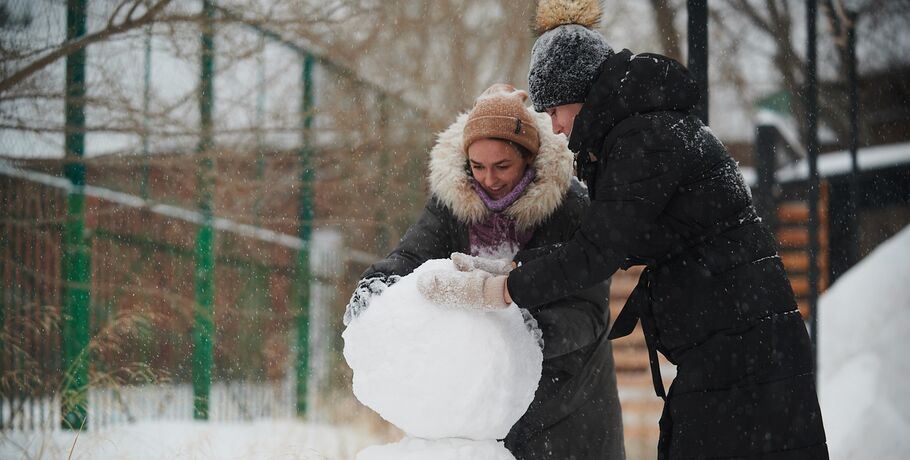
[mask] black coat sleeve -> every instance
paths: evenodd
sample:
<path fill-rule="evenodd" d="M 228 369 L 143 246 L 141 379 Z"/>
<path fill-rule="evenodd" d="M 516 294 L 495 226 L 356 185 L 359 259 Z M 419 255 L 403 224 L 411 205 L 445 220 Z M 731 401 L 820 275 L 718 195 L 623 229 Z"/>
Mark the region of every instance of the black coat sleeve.
<path fill-rule="evenodd" d="M 601 282 L 587 289 L 542 305 L 533 307 L 529 309 L 540 325 L 544 338 L 544 347 L 543 352 L 546 365 L 559 368 L 573 374 L 586 362 L 587 354 L 574 352 L 588 348 L 598 340 L 608 327 L 609 315 L 609 282 Z M 519 252 L 513 259 L 523 264 L 550 253 L 563 244 L 552 242 L 569 240 L 580 227 L 583 218 L 590 204 L 587 191 L 578 183 L 574 181 L 560 206 L 541 227 L 536 230 L 535 237 L 529 247 Z"/>
<path fill-rule="evenodd" d="M 526 308 L 542 304 L 587 288 L 606 279 L 621 266 L 641 234 L 645 234 L 672 198 L 680 182 L 682 166 L 672 145 L 661 145 L 650 130 L 636 130 L 621 136 L 599 163 L 596 193 L 580 228 L 571 239 L 551 253 L 526 263 L 511 272 L 508 281 L 508 289 L 515 303 Z"/>
<path fill-rule="evenodd" d="M 454 250 L 453 220 L 447 210 L 435 199 L 431 198 L 426 205 L 420 219 L 410 227 L 400 241 L 398 246 L 387 256 L 383 259 L 374 263 L 362 274 L 361 278 L 367 278 L 381 274 L 387 276 L 391 275 L 404 276 L 408 275 L 427 260 L 443 258 L 448 258 Z"/>
<path fill-rule="evenodd" d="M 543 333 L 544 341 L 543 355 L 545 360 L 567 355 L 594 343 L 607 328 L 609 319 L 609 281 L 604 281 L 585 289 L 541 305 L 533 306 L 528 308 L 539 324 Z M 540 247 L 546 251 L 540 254 L 547 254 L 558 248 L 560 244 Z M 524 252 L 523 263 L 533 259 L 527 258 L 535 254 L 534 249 Z"/>
<path fill-rule="evenodd" d="M 595 343 L 608 326 L 609 308 L 609 282 L 603 282 L 569 296 L 551 302 L 543 306 L 530 310 L 540 326 L 543 333 L 544 341 L 543 355 L 545 360 L 567 355 Z"/>

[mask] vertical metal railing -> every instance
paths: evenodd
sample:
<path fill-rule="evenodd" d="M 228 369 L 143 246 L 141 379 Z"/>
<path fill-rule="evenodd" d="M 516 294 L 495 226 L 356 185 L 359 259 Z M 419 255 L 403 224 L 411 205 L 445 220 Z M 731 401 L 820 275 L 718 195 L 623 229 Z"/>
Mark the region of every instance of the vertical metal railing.
<path fill-rule="evenodd" d="M 756 129 L 756 140 L 755 144 L 757 180 L 754 202 L 757 210 L 763 221 L 772 232 L 776 231 L 777 225 L 777 201 L 775 197 L 775 190 L 776 186 L 775 175 L 777 164 L 776 146 L 779 134 L 774 126 L 768 125 L 759 125 Z"/>
<path fill-rule="evenodd" d="M 818 115 L 817 62 L 817 30 L 818 0 L 807 0 L 806 4 L 807 58 L 805 100 L 807 111 L 807 133 L 806 137 L 809 172 L 808 179 L 809 231 L 809 265 L 808 269 L 809 287 L 810 330 L 812 337 L 812 344 L 813 361 L 817 364 L 818 324 L 818 316 L 819 271 L 818 264 L 819 240 L 819 193 L 820 181 L 817 162 L 819 152 L 817 119 Z"/>
<path fill-rule="evenodd" d="M 200 118 L 200 138 L 197 151 L 201 157 L 198 162 L 197 195 L 199 201 L 198 207 L 203 216 L 203 220 L 198 229 L 195 253 L 195 295 L 193 369 L 194 419 L 209 419 L 209 400 L 211 387 L 214 340 L 214 236 L 212 225 L 213 161 L 212 156 L 213 145 L 212 118 L 214 99 L 214 17 L 215 10 L 212 0 L 203 0 L 203 19 L 201 39 L 201 74 L 199 90 Z"/>
<path fill-rule="evenodd" d="M 700 100 L 696 108 L 696 113 L 706 126 L 709 122 L 709 94 L 708 71 L 708 15 L 707 0 L 687 0 L 688 22 L 688 62 L 687 66 L 689 71 L 698 84 L 700 95 Z"/>
<path fill-rule="evenodd" d="M 300 108 L 301 147 L 299 151 L 300 177 L 300 186 L 298 236 L 303 243 L 297 254 L 296 267 L 297 348 L 296 371 L 297 376 L 296 393 L 296 407 L 298 416 L 306 416 L 309 373 L 309 314 L 311 295 L 310 282 L 311 278 L 310 257 L 310 247 L 314 214 L 313 185 L 315 174 L 312 162 L 312 131 L 314 103 L 313 73 L 315 61 L 311 55 L 305 54 L 302 58 L 302 94 Z"/>
<path fill-rule="evenodd" d="M 851 167 L 849 189 L 849 202 L 847 214 L 848 224 L 850 238 L 848 242 L 847 259 L 847 267 L 851 267 L 859 261 L 859 219 L 858 214 L 860 206 L 860 186 L 858 178 L 859 172 L 858 158 L 859 138 L 859 102 L 856 51 L 856 39 L 857 13 L 850 11 L 846 11 L 846 46 L 845 53 L 848 78 L 849 119 L 850 139 L 849 149 L 851 160 Z"/>
<path fill-rule="evenodd" d="M 89 318 L 91 263 L 90 252 L 85 233 L 85 197 L 83 190 L 85 183 L 85 166 L 83 161 L 85 150 L 85 82 L 86 50 L 82 48 L 67 56 L 66 63 L 65 138 L 65 174 L 73 186 L 67 197 L 67 212 L 63 240 L 64 251 L 62 264 L 63 274 L 63 355 L 64 389 L 62 395 L 62 428 L 80 430 L 87 428 L 87 390 L 89 382 L 88 368 L 89 352 Z M 67 39 L 73 41 L 86 34 L 86 16 L 87 0 L 67 0 Z"/>

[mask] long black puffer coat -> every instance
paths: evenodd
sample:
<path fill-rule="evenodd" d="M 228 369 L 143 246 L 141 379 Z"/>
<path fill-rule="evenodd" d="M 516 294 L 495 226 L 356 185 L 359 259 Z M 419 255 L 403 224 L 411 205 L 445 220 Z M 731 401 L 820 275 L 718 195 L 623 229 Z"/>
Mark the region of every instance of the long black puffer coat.
<path fill-rule="evenodd" d="M 505 445 L 519 460 L 542 459 L 560 459 L 595 460 L 624 458 L 621 411 L 617 391 L 612 348 L 607 336 L 609 281 L 605 278 L 585 289 L 529 308 L 544 335 L 543 375 L 531 406 L 505 439 Z M 441 134 L 431 154 L 429 179 L 432 196 L 419 220 L 406 233 L 395 250 L 384 259 L 370 266 L 363 274 L 364 278 L 379 274 L 405 276 L 429 259 L 449 258 L 452 252 L 470 253 L 469 223 L 485 217 L 489 211 L 473 190 L 461 141 L 466 115 L 462 115 L 454 124 Z M 503 212 L 514 218 L 519 229 L 531 229 L 533 235 L 525 249 L 547 246 L 570 239 L 579 226 L 589 203 L 586 191 L 572 176 L 573 157 L 563 137 L 552 134 L 548 117 L 535 113 L 535 121 L 541 137 L 541 147 L 533 165 L 537 171 L 536 177 L 519 199 Z"/>
<path fill-rule="evenodd" d="M 608 57 L 573 126 L 569 147 L 579 155 L 579 174 L 589 186 L 592 203 L 579 232 L 570 241 L 511 272 L 507 287 L 518 306 L 528 307 L 584 289 L 610 276 L 616 270 L 635 263 L 647 265 L 640 281 L 611 330 L 611 339 L 629 334 L 640 319 L 651 355 L 656 392 L 667 400 L 660 424 L 659 458 L 747 458 L 806 459 L 827 458 L 827 448 L 815 386 L 809 338 L 781 262 L 773 235 L 756 215 L 751 198 L 734 161 L 713 134 L 691 111 L 699 99 L 695 83 L 680 64 L 661 55 L 633 54 L 627 50 Z M 666 396 L 656 367 L 656 350 L 677 365 L 677 376 Z"/>

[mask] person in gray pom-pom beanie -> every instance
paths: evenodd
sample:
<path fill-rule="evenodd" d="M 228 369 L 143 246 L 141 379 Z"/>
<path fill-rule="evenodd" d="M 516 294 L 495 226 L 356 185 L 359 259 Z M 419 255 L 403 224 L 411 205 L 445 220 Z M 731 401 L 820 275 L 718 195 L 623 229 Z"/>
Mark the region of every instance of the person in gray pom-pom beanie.
<path fill-rule="evenodd" d="M 614 52 L 603 36 L 593 29 L 601 19 L 599 5 L 593 1 L 557 1 L 553 2 L 541 2 L 537 15 L 536 26 L 540 35 L 533 47 L 529 75 L 529 91 L 535 110 L 539 112 L 558 106 L 584 102 L 602 62 Z"/>

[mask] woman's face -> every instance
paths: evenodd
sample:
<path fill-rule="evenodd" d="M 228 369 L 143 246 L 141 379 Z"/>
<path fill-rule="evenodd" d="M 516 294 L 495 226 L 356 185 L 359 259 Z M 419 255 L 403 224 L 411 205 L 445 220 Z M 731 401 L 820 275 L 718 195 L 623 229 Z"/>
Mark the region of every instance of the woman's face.
<path fill-rule="evenodd" d="M 511 192 L 521 179 L 528 165 L 528 161 L 520 155 L 516 147 L 505 141 L 495 139 L 485 138 L 473 142 L 467 150 L 469 165 L 475 179 L 492 199 L 499 199 Z"/>
<path fill-rule="evenodd" d="M 582 103 L 573 103 L 552 107 L 546 110 L 551 119 L 552 127 L 555 134 L 564 134 L 568 137 L 570 137 L 575 118 L 581 109 L 583 105 Z"/>

